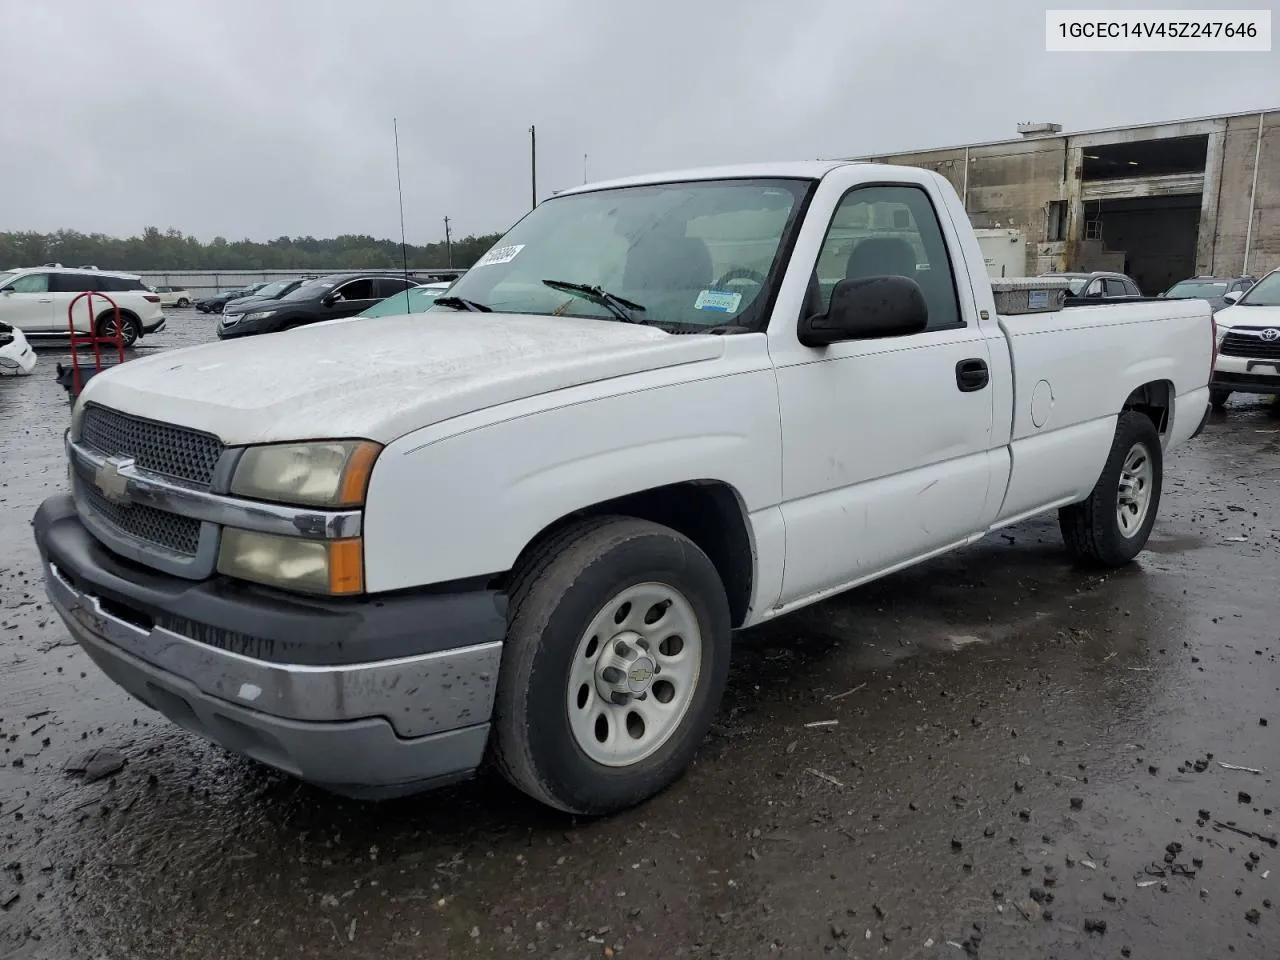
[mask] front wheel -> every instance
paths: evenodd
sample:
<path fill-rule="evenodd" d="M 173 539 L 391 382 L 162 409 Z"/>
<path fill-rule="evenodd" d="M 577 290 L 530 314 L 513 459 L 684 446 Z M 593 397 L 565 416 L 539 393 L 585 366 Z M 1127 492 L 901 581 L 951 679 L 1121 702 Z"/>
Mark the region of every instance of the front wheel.
<path fill-rule="evenodd" d="M 1210 388 L 1210 402 L 1212 409 L 1220 411 L 1225 408 L 1226 404 L 1233 391 L 1219 388 Z"/>
<path fill-rule="evenodd" d="M 516 574 L 494 713 L 494 758 L 507 779 L 530 796 L 560 810 L 581 815 L 603 815 L 629 808 L 657 794 L 680 777 L 691 762 L 718 709 L 728 675 L 731 623 L 725 589 L 713 563 L 692 541 L 670 528 L 631 518 L 614 517 L 585 520 L 552 537 Z"/>
<path fill-rule="evenodd" d="M 1125 411 L 1120 414 L 1111 451 L 1093 491 L 1085 501 L 1062 508 L 1059 512 L 1060 528 L 1068 550 L 1077 558 L 1110 567 L 1125 565 L 1144 549 L 1156 517 L 1162 489 L 1162 450 L 1159 433 L 1149 417 L 1134 411 Z"/>

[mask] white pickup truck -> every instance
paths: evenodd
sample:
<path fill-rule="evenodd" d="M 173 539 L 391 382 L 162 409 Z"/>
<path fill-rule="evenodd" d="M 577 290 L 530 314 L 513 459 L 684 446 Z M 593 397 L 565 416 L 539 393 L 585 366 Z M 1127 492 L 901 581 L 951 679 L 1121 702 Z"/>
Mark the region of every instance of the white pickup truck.
<path fill-rule="evenodd" d="M 188 730 L 296 776 L 350 796 L 400 795 L 470 775 L 490 758 L 519 789 L 558 809 L 596 816 L 634 805 L 668 786 L 690 763 L 722 699 L 734 633 L 979 539 L 992 530 L 1056 509 L 1068 550 L 1099 565 L 1124 565 L 1143 549 L 1158 511 L 1164 455 L 1204 426 L 1216 337 L 1208 304 L 1196 300 L 1089 306 L 1000 316 L 978 244 L 956 192 L 939 175 L 916 168 L 818 161 L 715 169 L 622 180 L 565 191 L 532 210 L 425 314 L 335 323 L 137 358 L 93 378 L 75 405 L 66 441 L 71 489 L 40 506 L 34 524 L 51 600 L 80 644 L 117 684 Z"/>

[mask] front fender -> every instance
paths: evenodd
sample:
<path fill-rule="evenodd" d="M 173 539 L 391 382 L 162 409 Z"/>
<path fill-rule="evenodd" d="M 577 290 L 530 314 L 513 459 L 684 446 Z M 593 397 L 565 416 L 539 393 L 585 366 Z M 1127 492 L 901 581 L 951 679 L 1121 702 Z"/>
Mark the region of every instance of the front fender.
<path fill-rule="evenodd" d="M 764 362 L 717 365 L 714 377 L 679 383 L 677 369 L 613 384 L 594 384 L 496 408 L 409 434 L 385 447 L 371 476 L 365 515 L 365 579 L 369 592 L 389 591 L 508 571 L 524 548 L 540 531 L 572 512 L 627 494 L 691 480 L 720 480 L 736 489 L 749 513 L 778 503 L 781 492 L 780 428 L 773 371 Z"/>

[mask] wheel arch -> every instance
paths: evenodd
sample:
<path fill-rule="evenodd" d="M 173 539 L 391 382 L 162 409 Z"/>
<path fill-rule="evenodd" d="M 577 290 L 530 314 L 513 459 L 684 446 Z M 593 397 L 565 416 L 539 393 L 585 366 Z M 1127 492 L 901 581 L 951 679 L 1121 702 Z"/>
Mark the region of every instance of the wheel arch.
<path fill-rule="evenodd" d="M 1141 413 L 1151 420 L 1163 441 L 1167 436 L 1173 414 L 1176 395 L 1173 383 L 1166 379 L 1159 379 L 1142 384 L 1129 393 L 1122 407 L 1122 411 L 1130 410 Z"/>
<path fill-rule="evenodd" d="M 547 540 L 572 523 L 595 516 L 617 515 L 643 519 L 669 527 L 686 536 L 707 554 L 719 574 L 727 595 L 733 627 L 741 626 L 749 614 L 755 579 L 755 549 L 748 516 L 740 494 L 732 485 L 718 480 L 704 479 L 669 484 L 608 499 L 574 511 L 543 527 L 522 549 L 511 570 L 499 576 L 495 585 L 504 590 L 514 579 L 514 573 L 533 557 Z"/>

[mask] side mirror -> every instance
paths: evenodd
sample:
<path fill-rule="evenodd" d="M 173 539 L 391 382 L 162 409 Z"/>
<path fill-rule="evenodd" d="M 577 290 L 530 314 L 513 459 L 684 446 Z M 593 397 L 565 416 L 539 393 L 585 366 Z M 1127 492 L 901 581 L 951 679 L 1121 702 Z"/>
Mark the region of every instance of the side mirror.
<path fill-rule="evenodd" d="M 337 293 L 330 292 L 322 297 L 321 302 L 323 306 L 329 307 L 336 303 L 338 299 Z"/>
<path fill-rule="evenodd" d="M 928 307 L 922 290 L 915 281 L 903 276 L 877 276 L 865 278 L 840 280 L 832 291 L 829 308 L 826 313 L 804 318 L 799 323 L 798 339 L 805 347 L 823 347 L 842 341 L 909 335 L 925 331 L 928 319 Z"/>
<path fill-rule="evenodd" d="M 1229 304 L 1234 304 L 1239 301 L 1243 294 L 1239 291 L 1233 291 L 1225 294 L 1223 299 Z"/>

